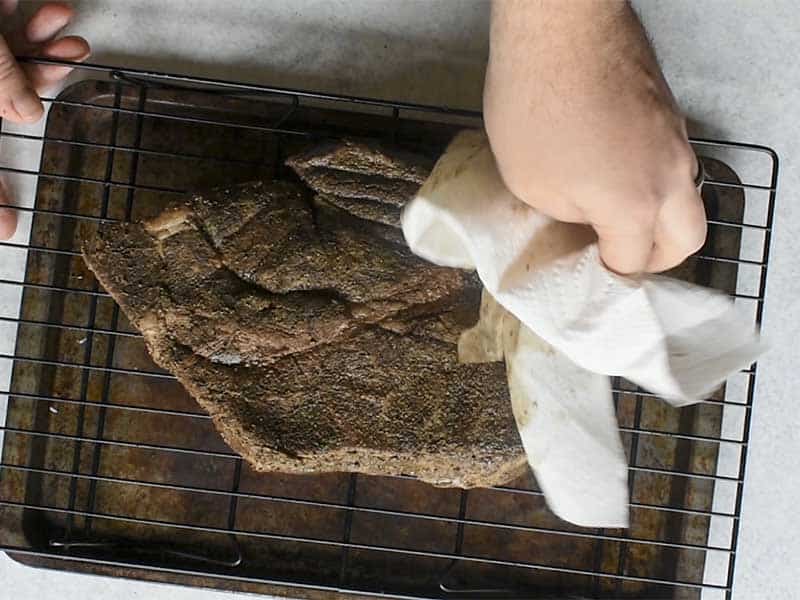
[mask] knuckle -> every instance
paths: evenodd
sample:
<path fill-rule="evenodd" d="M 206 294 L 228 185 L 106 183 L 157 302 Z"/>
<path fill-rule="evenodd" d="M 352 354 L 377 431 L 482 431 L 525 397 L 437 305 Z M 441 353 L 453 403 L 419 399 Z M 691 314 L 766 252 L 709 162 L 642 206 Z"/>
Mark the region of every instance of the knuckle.
<path fill-rule="evenodd" d="M 681 173 L 683 175 L 693 181 L 697 175 L 697 171 L 700 166 L 699 161 L 696 154 L 692 150 L 690 146 L 686 152 L 679 159 L 677 167 Z"/>
<path fill-rule="evenodd" d="M 688 140 L 689 139 L 680 139 L 676 147 L 673 152 L 672 165 L 675 174 L 682 178 L 687 178 L 694 179 L 698 166 L 698 158 Z"/>
<path fill-rule="evenodd" d="M 658 219 L 660 207 L 660 202 L 644 200 L 623 208 L 623 212 L 622 216 L 629 225 L 639 231 L 644 230 L 653 230 Z"/>
<path fill-rule="evenodd" d="M 701 225 L 697 226 L 692 232 L 687 241 L 687 255 L 692 254 L 700 250 L 705 245 L 707 234 L 707 226 L 704 220 Z"/>
<path fill-rule="evenodd" d="M 686 223 L 677 231 L 673 231 L 670 237 L 672 237 L 676 255 L 680 254 L 681 261 L 682 260 L 701 250 L 705 244 L 707 235 L 707 225 L 705 219 L 699 219 L 696 221 Z"/>
<path fill-rule="evenodd" d="M 14 77 L 17 72 L 17 63 L 12 55 L 5 53 L 0 53 L 0 82 L 5 82 Z"/>
<path fill-rule="evenodd" d="M 16 116 L 16 112 L 13 107 L 13 105 L 10 97 L 4 96 L 0 96 L 0 118 L 7 119 L 14 119 Z"/>
<path fill-rule="evenodd" d="M 708 224 L 704 204 L 702 198 L 695 192 L 694 197 L 690 202 L 690 207 L 689 211 L 691 215 L 687 228 L 687 243 L 690 253 L 696 252 L 702 248 L 706 241 L 708 230 Z"/>

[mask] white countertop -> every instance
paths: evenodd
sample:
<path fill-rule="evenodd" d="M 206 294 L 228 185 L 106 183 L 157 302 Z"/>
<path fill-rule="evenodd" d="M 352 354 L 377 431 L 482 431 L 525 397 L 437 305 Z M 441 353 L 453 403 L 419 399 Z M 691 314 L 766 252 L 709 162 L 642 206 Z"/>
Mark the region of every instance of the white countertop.
<path fill-rule="evenodd" d="M 764 325 L 772 350 L 760 363 L 752 426 L 734 588 L 734 600 L 795 598 L 800 567 L 800 531 L 794 509 L 800 496 L 800 472 L 795 465 L 800 452 L 800 415 L 793 392 L 799 384 L 800 294 L 800 212 L 793 195 L 800 186 L 800 118 L 797 108 L 800 98 L 800 18 L 793 0 L 760 1 L 672 0 L 668 2 L 636 2 L 676 96 L 695 124 L 694 134 L 770 145 L 781 155 L 781 166 Z M 334 92 L 471 108 L 479 108 L 488 33 L 488 3 L 474 0 L 426 1 L 361 0 L 269 2 L 254 0 L 231 1 L 87 0 L 77 3 L 82 15 L 73 30 L 90 39 L 96 51 L 92 61 Z M 0 555 L 0 581 L 16 600 L 38 600 L 42 598 L 189 599 L 231 598 L 231 594 L 30 569 Z"/>

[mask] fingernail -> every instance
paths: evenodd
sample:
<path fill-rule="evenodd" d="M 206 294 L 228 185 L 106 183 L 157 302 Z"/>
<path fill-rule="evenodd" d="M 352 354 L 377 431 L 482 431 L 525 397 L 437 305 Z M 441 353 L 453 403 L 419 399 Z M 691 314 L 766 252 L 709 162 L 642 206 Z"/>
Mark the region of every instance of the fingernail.
<path fill-rule="evenodd" d="M 85 39 L 75 36 L 69 36 L 47 44 L 40 50 L 43 57 L 76 62 L 80 62 L 85 60 L 91 55 L 91 49 Z"/>
<path fill-rule="evenodd" d="M 82 62 L 86 60 L 91 54 L 90 50 L 89 52 L 85 52 L 72 56 L 67 57 L 66 60 L 69 60 L 77 62 Z"/>
<path fill-rule="evenodd" d="M 32 122 L 38 120 L 43 115 L 43 106 L 37 95 L 31 91 L 27 91 L 13 99 L 12 103 L 19 115 L 26 121 Z"/>

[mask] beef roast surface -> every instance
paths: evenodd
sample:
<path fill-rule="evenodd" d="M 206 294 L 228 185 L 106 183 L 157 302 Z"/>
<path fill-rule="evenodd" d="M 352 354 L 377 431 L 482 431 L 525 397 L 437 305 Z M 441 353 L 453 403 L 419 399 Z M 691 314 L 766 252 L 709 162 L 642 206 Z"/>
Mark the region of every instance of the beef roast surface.
<path fill-rule="evenodd" d="M 316 145 L 306 152 L 289 158 L 286 162 L 308 186 L 319 194 L 324 201 L 360 218 L 399 228 L 401 209 L 415 194 L 430 173 L 434 163 L 430 158 L 417 154 L 384 147 L 378 143 L 353 140 L 343 140 Z"/>
<path fill-rule="evenodd" d="M 412 475 L 436 485 L 470 487 L 502 484 L 519 475 L 527 466 L 511 410 L 503 363 L 458 364 L 456 345 L 460 332 L 476 323 L 481 289 L 472 273 L 427 264 L 378 230 L 386 225 L 369 222 L 326 203 L 312 203 L 300 186 L 282 182 L 257 182 L 218 190 L 186 201 L 141 224 L 104 224 L 84 249 L 84 259 L 141 333 L 155 362 L 172 373 L 211 416 L 226 442 L 258 470 L 302 473 L 344 470 L 379 475 Z M 416 179 L 423 175 L 405 163 L 389 165 L 373 157 L 355 163 Z"/>

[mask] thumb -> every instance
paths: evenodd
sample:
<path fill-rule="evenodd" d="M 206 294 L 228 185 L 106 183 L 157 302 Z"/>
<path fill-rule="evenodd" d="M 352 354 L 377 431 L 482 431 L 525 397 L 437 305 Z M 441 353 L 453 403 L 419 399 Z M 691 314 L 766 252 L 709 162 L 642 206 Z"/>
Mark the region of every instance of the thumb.
<path fill-rule="evenodd" d="M 38 96 L 31 86 L 23 71 L 17 62 L 5 39 L 0 35 L 0 116 L 15 122 L 35 122 L 43 116 L 43 106 Z"/>

